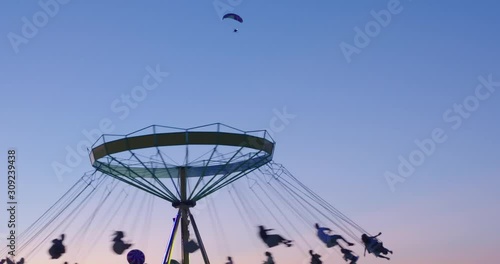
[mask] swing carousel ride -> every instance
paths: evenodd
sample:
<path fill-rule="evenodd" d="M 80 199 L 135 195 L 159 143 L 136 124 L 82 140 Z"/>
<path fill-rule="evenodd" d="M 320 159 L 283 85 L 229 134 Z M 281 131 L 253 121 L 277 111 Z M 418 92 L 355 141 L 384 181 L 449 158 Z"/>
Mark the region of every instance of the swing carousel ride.
<path fill-rule="evenodd" d="M 383 247 L 381 242 L 301 182 L 282 165 L 273 161 L 275 143 L 266 131 L 243 131 L 218 123 L 187 129 L 154 125 L 126 135 L 103 135 L 92 147 L 89 154 L 94 171 L 85 174 L 65 193 L 18 237 L 16 256 L 8 256 L 9 247 L 0 250 L 0 256 L 8 257 L 0 263 L 109 263 L 160 263 L 164 264 L 215 263 L 243 263 L 247 257 L 239 257 L 230 250 L 236 245 L 262 248 L 262 258 L 266 264 L 291 262 L 280 257 L 278 250 L 282 250 L 285 257 L 294 252 L 303 257 L 297 263 L 321 263 L 320 256 L 314 252 L 322 248 L 330 252 L 335 252 L 348 263 L 357 263 L 359 256 L 354 251 L 354 242 L 376 257 L 386 258 L 391 251 Z M 232 236 L 230 242 L 225 235 L 224 226 L 233 230 L 246 229 L 247 235 Z M 217 258 L 208 257 L 213 248 L 216 243 L 219 253 Z M 200 228 L 208 222 L 205 212 L 210 214 L 212 227 Z M 236 210 L 228 209 L 229 205 L 217 208 L 221 203 L 232 203 Z M 157 217 L 153 215 L 153 208 L 162 208 Z M 212 236 L 201 236 L 204 230 L 213 232 Z M 282 235 L 268 233 L 276 227 Z M 330 226 L 335 230 L 330 233 L 322 226 Z M 148 242 L 153 240 L 153 246 L 148 246 Z M 180 245 L 180 250 L 175 251 L 176 245 Z M 174 211 L 168 206 L 164 202 L 170 203 Z M 162 205 L 153 205 L 160 200 Z M 194 230 L 194 239 L 189 232 Z"/>

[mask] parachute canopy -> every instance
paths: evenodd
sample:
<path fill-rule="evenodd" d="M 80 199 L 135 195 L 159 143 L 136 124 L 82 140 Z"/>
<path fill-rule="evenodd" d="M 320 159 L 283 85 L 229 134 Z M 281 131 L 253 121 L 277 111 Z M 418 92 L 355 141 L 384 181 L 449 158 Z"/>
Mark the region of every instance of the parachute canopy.
<path fill-rule="evenodd" d="M 222 19 L 224 20 L 225 19 L 233 19 L 241 23 L 243 23 L 243 19 L 238 15 L 233 13 L 227 13 L 229 14 L 225 14 Z"/>

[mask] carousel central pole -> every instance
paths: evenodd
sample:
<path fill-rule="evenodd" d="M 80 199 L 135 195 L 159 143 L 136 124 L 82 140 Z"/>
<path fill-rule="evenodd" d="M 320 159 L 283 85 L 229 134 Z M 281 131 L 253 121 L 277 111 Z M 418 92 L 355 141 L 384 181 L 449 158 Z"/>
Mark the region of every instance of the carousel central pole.
<path fill-rule="evenodd" d="M 188 225 L 189 227 L 188 212 L 188 207 L 184 205 L 180 206 L 181 214 L 181 233 L 182 239 L 181 237 L 182 243 L 182 264 L 189 264 L 189 253 L 186 247 L 189 240 L 189 232 Z M 186 203 L 187 199 L 187 181 L 186 168 L 182 167 L 180 170 L 180 184 L 181 204 Z"/>

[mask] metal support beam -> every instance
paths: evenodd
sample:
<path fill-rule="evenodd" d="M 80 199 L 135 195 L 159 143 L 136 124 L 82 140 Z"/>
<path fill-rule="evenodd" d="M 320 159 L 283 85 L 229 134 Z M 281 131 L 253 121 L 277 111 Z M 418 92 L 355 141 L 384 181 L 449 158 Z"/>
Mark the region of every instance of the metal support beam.
<path fill-rule="evenodd" d="M 164 257 L 163 264 L 170 264 L 171 254 L 173 246 L 174 241 L 175 243 L 175 238 L 179 225 L 181 217 L 181 212 L 180 209 L 175 220 L 173 229 L 171 234 L 169 243 L 166 251 Z"/>
<path fill-rule="evenodd" d="M 204 245 L 200 234 L 198 229 L 194 218 L 192 214 L 189 211 L 189 214 L 193 227 L 197 240 L 201 250 L 204 261 L 205 264 L 210 264 L 210 262 Z"/>
<path fill-rule="evenodd" d="M 189 223 L 188 216 L 188 210 L 187 206 L 180 206 L 181 215 L 181 219 L 182 251 L 182 264 L 189 264 L 189 253 L 186 246 L 189 241 L 189 231 L 188 227 Z M 186 168 L 181 166 L 180 171 L 180 186 L 181 198 L 181 202 L 187 202 L 187 181 Z"/>
<path fill-rule="evenodd" d="M 189 209 L 191 207 L 195 206 L 196 202 L 187 199 L 187 182 L 186 167 L 180 167 L 179 169 L 180 173 L 179 177 L 180 195 L 180 201 L 173 202 L 173 206 L 179 209 L 174 228 L 172 232 L 171 239 L 168 246 L 164 257 L 163 264 L 169 264 L 168 262 L 171 258 L 171 254 L 173 246 L 175 235 L 180 224 L 181 229 L 182 260 L 182 264 L 189 264 L 190 261 L 189 256 L 189 252 L 187 248 L 188 243 L 190 238 L 189 231 L 189 224 L 191 220 L 198 244 L 199 247 L 202 253 L 202 256 L 204 260 L 204 264 L 210 264 L 209 258 L 202 240 L 200 233 L 196 224 L 194 218 Z"/>

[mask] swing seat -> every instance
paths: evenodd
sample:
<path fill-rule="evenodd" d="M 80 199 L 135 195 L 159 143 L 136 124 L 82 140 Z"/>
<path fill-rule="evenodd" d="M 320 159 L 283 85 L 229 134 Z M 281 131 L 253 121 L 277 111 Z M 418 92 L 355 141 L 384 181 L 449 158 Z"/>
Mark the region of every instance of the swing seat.
<path fill-rule="evenodd" d="M 330 241 L 329 243 L 325 243 L 325 244 L 327 248 L 331 248 L 337 245 L 337 243 L 336 242 L 332 242 Z"/>
<path fill-rule="evenodd" d="M 279 235 L 269 235 L 265 241 L 266 245 L 270 248 L 277 246 L 281 243 L 282 239 Z"/>
<path fill-rule="evenodd" d="M 380 241 L 378 239 L 374 238 L 373 238 L 367 246 L 366 246 L 368 253 L 372 253 L 376 255 L 377 252 L 380 244 Z M 381 253 L 379 252 L 378 252 L 379 254 Z"/>
<path fill-rule="evenodd" d="M 339 244 L 335 241 L 336 240 L 331 239 L 327 242 L 329 243 L 324 243 L 327 248 L 331 248 Z"/>
<path fill-rule="evenodd" d="M 190 252 L 188 253 L 193 253 L 199 249 L 200 248 L 198 244 L 193 240 L 191 240 L 185 244 L 186 251 Z"/>
<path fill-rule="evenodd" d="M 62 245 L 53 245 L 49 250 L 49 254 L 51 255 L 51 259 L 59 259 L 65 252 L 65 247 Z"/>
<path fill-rule="evenodd" d="M 377 248 L 375 248 L 371 250 L 367 250 L 367 251 L 377 257 L 379 257 L 384 253 Z"/>
<path fill-rule="evenodd" d="M 125 243 L 121 241 L 119 242 L 115 242 L 113 245 L 113 250 L 116 254 L 120 255 L 122 254 L 133 245 L 131 244 L 125 244 Z"/>

